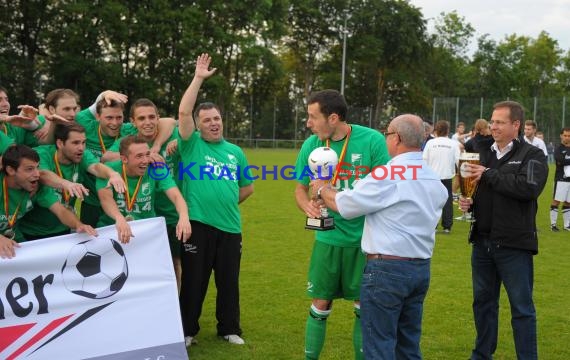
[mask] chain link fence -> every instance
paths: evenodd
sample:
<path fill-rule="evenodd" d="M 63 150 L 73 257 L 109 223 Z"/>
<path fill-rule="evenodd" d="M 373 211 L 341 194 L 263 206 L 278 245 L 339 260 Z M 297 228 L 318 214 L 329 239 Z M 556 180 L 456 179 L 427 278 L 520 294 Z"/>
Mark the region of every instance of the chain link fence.
<path fill-rule="evenodd" d="M 448 120 L 452 125 L 452 132 L 458 122 L 463 121 L 466 125 L 466 130 L 473 126 L 476 120 L 480 118 L 490 120 L 494 104 L 506 99 L 482 98 L 464 98 L 455 97 L 451 98 L 434 98 L 433 103 L 433 110 L 432 117 L 434 122 L 440 120 Z M 567 98 L 545 98 L 533 97 L 535 98 L 515 99 L 507 99 L 514 100 L 522 104 L 526 110 L 525 115 L 526 119 L 531 119 L 537 122 L 538 131 L 544 132 L 544 139 L 546 143 L 552 142 L 556 144 L 560 142 L 559 134 L 562 128 L 566 126 L 570 126 L 570 120 L 566 118 Z"/>

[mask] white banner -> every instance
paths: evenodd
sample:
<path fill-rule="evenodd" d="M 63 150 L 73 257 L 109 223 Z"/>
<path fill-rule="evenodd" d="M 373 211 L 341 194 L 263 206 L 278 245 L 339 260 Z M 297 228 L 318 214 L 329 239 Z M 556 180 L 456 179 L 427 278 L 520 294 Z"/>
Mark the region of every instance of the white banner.
<path fill-rule="evenodd" d="M 169 360 L 188 359 L 181 324 L 176 282 L 168 243 L 164 217 L 130 222 L 135 237 L 126 245 L 118 243 L 114 225 L 100 228 L 98 238 L 83 234 L 75 234 L 22 243 L 16 250 L 16 258 L 0 260 L 0 359 L 106 359 Z"/>

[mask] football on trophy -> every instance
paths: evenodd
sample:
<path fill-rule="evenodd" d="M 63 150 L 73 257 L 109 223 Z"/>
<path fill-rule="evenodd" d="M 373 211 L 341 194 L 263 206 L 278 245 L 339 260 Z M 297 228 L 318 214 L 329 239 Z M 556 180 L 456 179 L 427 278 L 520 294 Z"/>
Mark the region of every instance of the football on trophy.
<path fill-rule="evenodd" d="M 334 150 L 329 147 L 320 147 L 315 149 L 311 152 L 309 156 L 308 163 L 309 167 L 313 173 L 317 175 L 321 178 L 327 178 L 332 176 L 338 163 L 338 156 Z"/>
<path fill-rule="evenodd" d="M 78 295 L 93 299 L 100 299 L 110 297 L 119 291 L 125 283 L 128 277 L 128 267 L 126 258 L 121 244 L 112 239 L 92 239 L 75 244 L 71 249 L 61 270 L 64 283 L 66 288 L 71 292 Z"/>

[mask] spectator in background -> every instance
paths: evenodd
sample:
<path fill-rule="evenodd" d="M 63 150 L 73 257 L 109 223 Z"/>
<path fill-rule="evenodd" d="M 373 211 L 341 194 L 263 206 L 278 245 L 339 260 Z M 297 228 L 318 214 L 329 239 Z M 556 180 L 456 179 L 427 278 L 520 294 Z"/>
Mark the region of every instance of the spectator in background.
<path fill-rule="evenodd" d="M 423 152 L 423 158 L 439 177 L 442 183 L 446 187 L 448 194 L 448 198 L 443 208 L 441 224 L 442 225 L 444 234 L 449 234 L 453 223 L 453 207 L 452 184 L 453 179 L 459 159 L 460 151 L 458 142 L 448 138 L 450 125 L 448 121 L 444 120 L 440 120 L 435 125 L 436 138 L 430 141 L 426 146 Z"/>
<path fill-rule="evenodd" d="M 422 142 L 421 150 L 423 151 L 428 141 L 429 141 L 435 138 L 434 137 L 432 134 L 433 130 L 433 124 L 428 121 L 424 121 L 423 123 L 424 129 L 424 133 L 425 139 L 423 143 Z"/>
<path fill-rule="evenodd" d="M 456 141 L 460 143 L 461 145 L 461 150 L 466 140 L 464 139 L 470 135 L 469 133 L 465 133 L 465 126 L 464 122 L 458 122 L 456 126 L 456 132 L 452 135 L 451 139 Z"/>
<path fill-rule="evenodd" d="M 553 143 L 551 142 L 550 142 L 545 146 L 547 147 L 548 161 L 549 164 L 554 163 L 554 155 L 555 147 Z"/>
<path fill-rule="evenodd" d="M 556 167 L 554 183 L 554 194 L 550 209 L 551 231 L 558 232 L 557 221 L 559 210 L 559 206 L 560 202 L 563 202 L 562 208 L 563 220 L 563 226 L 564 230 L 570 231 L 570 127 L 564 127 L 560 134 L 561 144 L 555 149 L 554 156 L 556 163 Z"/>
<path fill-rule="evenodd" d="M 537 129 L 537 125 L 535 121 L 531 120 L 526 120 L 524 127 L 524 140 L 528 143 L 536 147 L 537 147 L 543 151 L 545 158 L 548 154 L 544 141 L 536 136 Z"/>
<path fill-rule="evenodd" d="M 479 152 L 480 142 L 491 139 L 492 137 L 490 131 L 488 122 L 484 119 L 479 119 L 475 122 L 474 131 L 475 135 L 465 143 L 465 152 L 477 153 Z"/>

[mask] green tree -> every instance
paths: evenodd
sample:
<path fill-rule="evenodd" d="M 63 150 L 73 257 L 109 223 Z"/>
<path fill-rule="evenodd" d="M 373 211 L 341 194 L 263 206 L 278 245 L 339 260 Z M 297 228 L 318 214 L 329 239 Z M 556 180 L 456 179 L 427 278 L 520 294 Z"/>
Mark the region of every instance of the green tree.
<path fill-rule="evenodd" d="M 405 95 L 413 78 L 405 76 L 406 72 L 414 73 L 413 69 L 422 62 L 429 46 L 425 31 L 425 24 L 420 10 L 405 1 L 393 0 L 386 1 L 380 0 L 372 0 L 356 4 L 352 14 L 352 22 L 354 26 L 349 48 L 349 52 L 354 62 L 350 73 L 357 76 L 350 90 L 351 98 L 357 97 L 362 101 L 375 106 L 375 122 L 379 121 L 383 112 L 398 107 L 401 100 Z M 365 86 L 359 86 L 361 81 Z M 357 85 L 361 89 L 356 91 Z"/>

